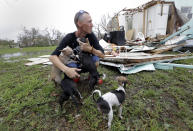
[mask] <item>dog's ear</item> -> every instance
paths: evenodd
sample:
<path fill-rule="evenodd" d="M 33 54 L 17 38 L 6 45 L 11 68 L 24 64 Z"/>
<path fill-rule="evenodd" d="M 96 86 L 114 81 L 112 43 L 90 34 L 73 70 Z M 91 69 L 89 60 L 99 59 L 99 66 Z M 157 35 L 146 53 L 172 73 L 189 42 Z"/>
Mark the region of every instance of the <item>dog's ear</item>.
<path fill-rule="evenodd" d="M 128 84 L 129 86 L 129 83 L 130 82 L 126 81 L 122 83 L 122 85 L 125 89 Z"/>
<path fill-rule="evenodd" d="M 65 52 L 68 50 L 66 46 L 65 48 L 61 49 L 63 50 L 58 50 L 64 53 Z"/>
<path fill-rule="evenodd" d="M 66 47 L 62 50 L 60 50 L 64 55 L 68 55 L 72 53 L 74 51 L 68 46 Z"/>
<path fill-rule="evenodd" d="M 121 84 L 125 82 L 128 82 L 127 78 L 123 76 L 117 76 L 116 79 L 120 85 Z"/>

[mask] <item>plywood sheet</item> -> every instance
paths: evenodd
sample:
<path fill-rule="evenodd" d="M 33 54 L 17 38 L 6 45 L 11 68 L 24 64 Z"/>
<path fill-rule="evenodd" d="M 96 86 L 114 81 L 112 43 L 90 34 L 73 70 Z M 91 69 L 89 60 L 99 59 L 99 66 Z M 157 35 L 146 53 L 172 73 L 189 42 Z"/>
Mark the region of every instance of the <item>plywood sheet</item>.
<path fill-rule="evenodd" d="M 49 59 L 47 58 L 41 58 L 37 60 L 32 62 L 27 63 L 24 65 L 30 66 L 38 64 L 43 64 L 41 63 L 49 62 Z"/>

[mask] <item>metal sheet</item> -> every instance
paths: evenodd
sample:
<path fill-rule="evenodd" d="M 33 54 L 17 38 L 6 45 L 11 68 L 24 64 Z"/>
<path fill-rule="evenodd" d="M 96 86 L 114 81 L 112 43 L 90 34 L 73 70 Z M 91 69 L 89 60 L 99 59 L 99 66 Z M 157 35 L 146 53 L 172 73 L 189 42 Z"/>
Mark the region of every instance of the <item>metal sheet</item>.
<path fill-rule="evenodd" d="M 126 70 L 123 70 L 119 68 L 119 71 L 123 74 L 132 74 L 137 73 L 143 71 L 154 71 L 155 69 L 154 65 L 152 64 L 144 64 L 146 65 L 135 66 L 134 68 Z"/>

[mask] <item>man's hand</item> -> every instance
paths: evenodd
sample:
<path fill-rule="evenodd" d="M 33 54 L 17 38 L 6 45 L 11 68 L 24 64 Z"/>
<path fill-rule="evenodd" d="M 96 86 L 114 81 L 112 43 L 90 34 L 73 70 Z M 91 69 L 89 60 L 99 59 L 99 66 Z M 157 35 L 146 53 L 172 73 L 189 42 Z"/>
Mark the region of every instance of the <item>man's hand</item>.
<path fill-rule="evenodd" d="M 86 39 L 86 43 L 85 43 L 79 40 L 81 39 L 77 38 L 77 42 L 79 43 L 80 47 L 81 50 L 87 52 L 91 53 L 101 58 L 104 58 L 106 56 L 99 50 L 94 49 L 96 48 L 91 47 L 91 45 L 89 43 L 88 39 Z"/>
<path fill-rule="evenodd" d="M 92 48 L 89 43 L 82 43 L 80 47 L 81 50 L 87 52 L 92 53 L 91 50 L 92 52 Z"/>
<path fill-rule="evenodd" d="M 80 38 L 77 38 L 77 42 L 79 43 L 80 47 L 81 50 L 87 52 L 92 53 L 92 47 L 90 45 L 88 38 L 87 38 L 85 43 L 80 40 Z"/>
<path fill-rule="evenodd" d="M 81 71 L 81 69 L 73 68 L 68 68 L 68 69 L 65 73 L 68 77 L 72 79 L 80 77 L 80 76 L 77 72 L 77 71 Z"/>

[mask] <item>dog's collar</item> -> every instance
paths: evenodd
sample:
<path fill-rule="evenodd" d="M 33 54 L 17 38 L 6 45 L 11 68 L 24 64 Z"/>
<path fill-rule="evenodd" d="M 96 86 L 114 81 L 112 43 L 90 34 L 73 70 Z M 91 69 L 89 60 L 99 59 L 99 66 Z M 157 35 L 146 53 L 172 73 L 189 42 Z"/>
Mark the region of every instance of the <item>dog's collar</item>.
<path fill-rule="evenodd" d="M 120 86 L 119 84 L 119 87 L 115 90 L 120 91 L 124 91 L 122 92 L 126 93 L 124 88 L 122 87 L 124 86 Z"/>

